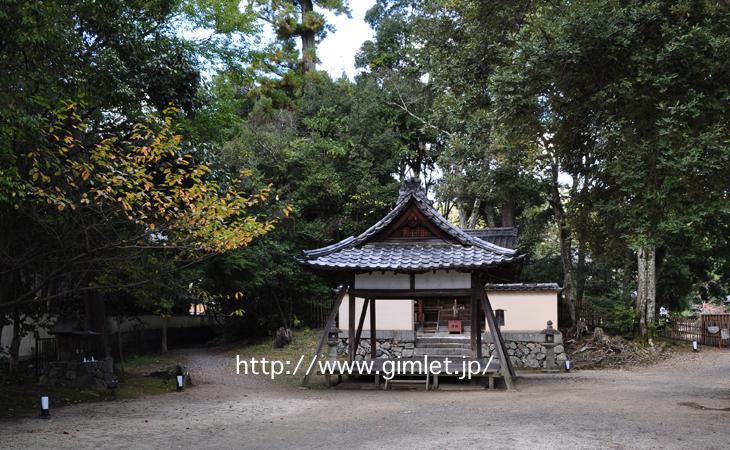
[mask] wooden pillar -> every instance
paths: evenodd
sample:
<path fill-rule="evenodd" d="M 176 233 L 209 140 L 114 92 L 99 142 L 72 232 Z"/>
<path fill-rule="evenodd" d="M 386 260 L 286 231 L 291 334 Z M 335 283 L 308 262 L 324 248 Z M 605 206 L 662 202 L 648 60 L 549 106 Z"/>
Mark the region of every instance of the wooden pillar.
<path fill-rule="evenodd" d="M 477 328 L 477 297 L 475 293 L 473 282 L 472 279 L 472 289 L 470 297 L 470 347 L 472 359 L 477 357 L 476 339 L 478 326 Z"/>
<path fill-rule="evenodd" d="M 351 291 L 348 295 L 349 299 L 348 316 L 348 359 L 349 363 L 353 361 L 357 349 L 355 341 L 355 319 L 356 297 Z"/>
<path fill-rule="evenodd" d="M 371 359 L 375 360 L 377 356 L 377 352 L 376 319 L 376 301 L 373 297 L 370 300 L 370 333 Z"/>
<path fill-rule="evenodd" d="M 475 335 L 475 345 L 476 347 L 475 358 L 480 359 L 482 358 L 482 334 L 481 321 L 482 317 L 480 303 L 480 298 L 477 291 L 476 293 L 473 289 L 472 293 L 472 297 L 475 298 L 474 305 L 475 305 L 474 318 L 473 332 Z"/>

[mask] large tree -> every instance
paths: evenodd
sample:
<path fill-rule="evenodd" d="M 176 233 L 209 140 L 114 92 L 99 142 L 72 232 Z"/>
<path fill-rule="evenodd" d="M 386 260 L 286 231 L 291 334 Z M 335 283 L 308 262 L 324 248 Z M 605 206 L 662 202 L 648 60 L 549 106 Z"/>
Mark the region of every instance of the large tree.
<path fill-rule="evenodd" d="M 494 78 L 495 87 L 500 93 L 499 105 L 506 112 L 501 120 L 511 137 L 541 143 L 541 151 L 554 157 L 553 180 L 557 180 L 560 171 L 572 175 L 571 201 L 566 224 L 591 236 L 596 257 L 609 249 L 631 248 L 635 253 L 637 281 L 636 310 L 640 332 L 645 335 L 653 322 L 656 305 L 657 249 L 665 256 L 697 251 L 677 244 L 677 235 L 718 241 L 718 225 L 728 218 L 727 178 L 721 174 L 728 161 L 727 121 L 728 75 L 728 6 L 703 2 L 636 2 L 588 1 L 544 4 L 516 38 L 510 62 Z M 572 263 L 573 256 L 569 253 L 564 265 Z"/>
<path fill-rule="evenodd" d="M 106 278 L 123 262 L 139 258 L 145 249 L 175 255 L 176 271 L 208 254 L 244 244 L 271 227 L 267 220 L 260 223 L 247 211 L 262 198 L 257 187 L 237 185 L 240 176 L 211 171 L 199 146 L 184 138 L 176 123 L 192 117 L 199 106 L 199 73 L 192 44 L 178 37 L 173 24 L 180 3 L 176 1 L 140 2 L 79 0 L 70 2 L 4 2 L 0 18 L 3 31 L 0 59 L 4 69 L 0 82 L 0 159 L 0 316 L 12 315 L 15 329 L 11 355 L 16 362 L 19 339 L 31 328 L 27 316 L 41 306 L 44 312 L 54 311 L 54 300 L 81 298 L 104 309 L 101 292 L 117 286 Z M 125 286 L 149 282 L 149 277 L 123 281 Z"/>

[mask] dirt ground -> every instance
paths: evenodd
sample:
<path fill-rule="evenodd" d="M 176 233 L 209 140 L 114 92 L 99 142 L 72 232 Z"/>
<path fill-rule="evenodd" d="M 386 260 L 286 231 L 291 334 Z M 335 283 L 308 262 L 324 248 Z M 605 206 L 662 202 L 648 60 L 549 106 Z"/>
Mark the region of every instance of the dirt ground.
<path fill-rule="evenodd" d="M 730 448 L 730 350 L 703 349 L 699 354 L 681 353 L 656 365 L 633 370 L 584 371 L 555 375 L 533 374 L 521 377 L 514 392 L 496 391 L 423 392 L 419 391 L 302 390 L 249 375 L 235 376 L 235 361 L 227 354 L 198 350 L 186 354 L 196 386 L 183 392 L 124 401 L 83 404 L 53 410 L 50 421 L 33 418 L 0 422 L 0 448 L 341 448 L 346 447 L 361 448 L 555 448 Z"/>

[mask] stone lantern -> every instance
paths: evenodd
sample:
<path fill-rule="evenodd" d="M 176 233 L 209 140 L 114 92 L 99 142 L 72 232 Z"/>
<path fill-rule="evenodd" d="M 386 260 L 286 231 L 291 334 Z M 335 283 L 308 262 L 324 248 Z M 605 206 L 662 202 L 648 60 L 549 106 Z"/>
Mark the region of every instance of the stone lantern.
<path fill-rule="evenodd" d="M 331 328 L 328 333 L 328 337 L 327 341 L 329 348 L 329 357 L 330 361 L 337 361 L 337 349 L 339 342 L 339 329 L 335 328 Z"/>
<path fill-rule="evenodd" d="M 548 320 L 547 323 L 547 328 L 541 332 L 544 336 L 544 341 L 543 345 L 546 349 L 545 358 L 545 367 L 543 372 L 550 373 L 558 372 L 558 369 L 554 349 L 555 345 L 555 332 L 552 321 Z"/>
<path fill-rule="evenodd" d="M 331 328 L 327 335 L 327 341 L 329 348 L 329 360 L 333 362 L 337 361 L 338 353 L 339 336 L 340 330 L 336 328 Z M 324 373 L 326 381 L 328 386 L 333 386 L 332 377 L 333 373 L 326 372 Z M 337 372 L 337 384 L 342 381 L 342 374 Z M 334 365 L 332 367 L 334 370 Z"/>

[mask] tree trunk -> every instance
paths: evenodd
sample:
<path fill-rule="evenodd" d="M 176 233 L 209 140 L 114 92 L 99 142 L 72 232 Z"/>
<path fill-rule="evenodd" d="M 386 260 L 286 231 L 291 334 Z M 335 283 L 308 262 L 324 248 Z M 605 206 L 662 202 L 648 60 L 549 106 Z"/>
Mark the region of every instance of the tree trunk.
<path fill-rule="evenodd" d="M 315 31 L 306 26 L 307 21 L 306 19 L 307 15 L 313 12 L 313 5 L 312 0 L 300 0 L 302 21 L 300 25 L 301 30 L 303 71 L 305 73 L 316 69 L 316 48 Z"/>
<path fill-rule="evenodd" d="M 640 247 L 637 253 L 637 285 L 636 310 L 639 320 L 639 329 L 641 336 L 647 336 L 650 326 L 654 324 L 655 316 L 656 302 L 655 245 L 648 244 Z"/>
<path fill-rule="evenodd" d="M 577 324 L 576 305 L 573 278 L 572 255 L 571 236 L 563 218 L 559 227 L 559 234 L 561 253 L 561 261 L 564 273 L 563 286 L 563 295 L 568 306 L 572 325 Z"/>
<path fill-rule="evenodd" d="M 459 220 L 460 228 L 466 228 L 467 221 L 466 212 L 463 201 L 462 200 L 458 200 L 458 206 Z"/>
<path fill-rule="evenodd" d="M 474 202 L 472 209 L 471 214 L 468 221 L 468 228 L 472 229 L 476 227 L 476 224 L 478 219 L 480 206 L 481 202 L 480 198 L 477 197 Z"/>
<path fill-rule="evenodd" d="M 576 305 L 579 307 L 583 305 L 583 302 L 585 290 L 585 284 L 586 272 L 585 268 L 586 264 L 586 250 L 584 241 L 579 238 L 578 247 L 578 257 L 576 275 Z"/>
<path fill-rule="evenodd" d="M 514 202 L 510 199 L 508 199 L 503 203 L 501 212 L 502 218 L 502 227 L 514 227 Z"/>
<path fill-rule="evenodd" d="M 10 356 L 9 369 L 11 373 L 15 373 L 19 366 L 19 348 L 24 334 L 22 330 L 23 326 L 19 306 L 14 306 L 12 313 L 12 337 L 10 346 L 8 351 Z"/>
<path fill-rule="evenodd" d="M 122 322 L 121 316 L 117 316 L 117 330 L 118 352 L 118 359 L 119 365 L 121 372 L 124 372 L 124 368 L 123 340 L 121 328 Z"/>
<path fill-rule="evenodd" d="M 487 222 L 487 226 L 491 228 L 496 227 L 496 222 L 494 212 L 491 206 L 487 205 L 485 208 L 485 218 Z"/>
<path fill-rule="evenodd" d="M 167 352 L 168 350 L 168 326 L 169 316 L 167 315 L 163 315 L 162 318 L 163 318 L 162 329 L 162 334 L 161 351 L 163 352 Z"/>
<path fill-rule="evenodd" d="M 559 169 L 556 162 L 551 168 L 552 181 L 551 179 L 551 202 L 556 222 L 558 226 L 561 255 L 561 260 L 563 271 L 563 289 L 562 293 L 568 307 L 572 326 L 577 325 L 575 294 L 573 279 L 572 246 L 572 239 L 570 230 L 568 227 L 564 209 L 560 194 L 560 188 L 558 180 Z"/>
<path fill-rule="evenodd" d="M 108 328 L 107 324 L 106 307 L 104 296 L 97 292 L 92 291 L 89 293 L 89 297 L 92 313 L 92 330 L 100 334 L 99 339 L 100 349 L 106 358 L 111 356 L 111 347 Z"/>

